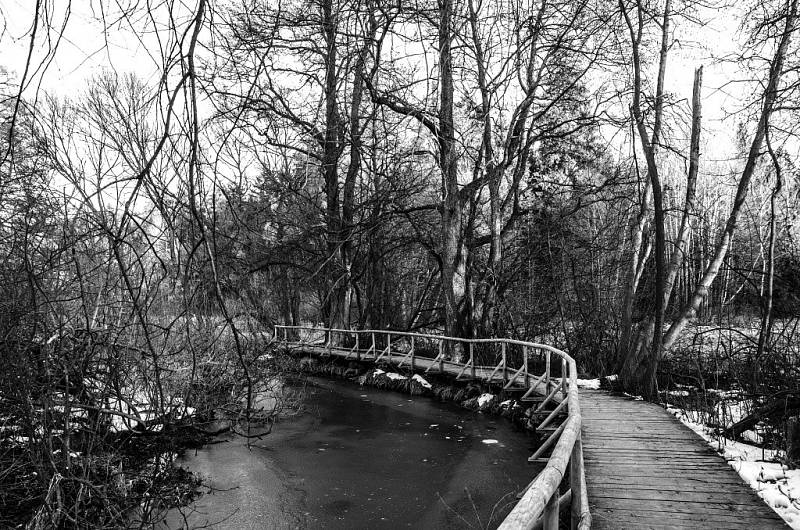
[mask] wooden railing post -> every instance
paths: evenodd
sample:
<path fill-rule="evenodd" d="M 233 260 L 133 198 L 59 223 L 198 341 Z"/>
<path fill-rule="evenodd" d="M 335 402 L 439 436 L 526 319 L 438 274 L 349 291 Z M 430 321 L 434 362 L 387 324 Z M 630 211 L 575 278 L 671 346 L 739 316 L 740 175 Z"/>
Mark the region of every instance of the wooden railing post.
<path fill-rule="evenodd" d="M 357 361 L 361 362 L 361 356 L 360 343 L 359 345 L 360 339 L 360 333 L 356 332 L 356 338 L 355 336 L 356 343 L 356 347 Z"/>
<path fill-rule="evenodd" d="M 440 373 L 444 373 L 444 339 L 440 339 L 439 350 L 439 369 Z"/>
<path fill-rule="evenodd" d="M 503 373 L 502 377 L 504 385 L 507 381 L 507 352 L 506 343 L 502 342 L 501 344 Z"/>
<path fill-rule="evenodd" d="M 581 439 L 579 434 L 576 440 L 572 452 L 570 462 L 570 487 L 572 492 L 571 507 L 571 530 L 577 530 L 585 507 L 582 504 L 583 499 L 581 493 L 583 491 L 584 473 L 584 468 Z"/>
<path fill-rule="evenodd" d="M 562 397 L 565 401 L 567 398 L 567 376 L 568 378 L 567 371 L 567 360 L 562 358 L 561 379 L 562 393 Z"/>
<path fill-rule="evenodd" d="M 550 390 L 551 363 L 551 352 L 548 350 L 546 350 L 546 354 L 545 387 L 546 393 L 549 394 Z"/>
<path fill-rule="evenodd" d="M 377 359 L 377 353 L 375 337 L 375 333 L 373 331 L 371 334 L 371 339 L 373 355 L 374 358 Z"/>
<path fill-rule="evenodd" d="M 387 337 L 387 351 L 389 359 L 389 364 L 391 364 L 392 358 L 391 346 L 392 338 L 392 334 L 388 332 Z"/>
<path fill-rule="evenodd" d="M 474 355 L 474 344 L 470 341 L 469 346 L 470 363 L 471 369 L 471 376 L 472 380 L 476 380 L 476 371 Z"/>
<path fill-rule="evenodd" d="M 327 344 L 327 351 L 329 356 L 331 356 L 332 345 L 333 339 L 333 333 L 334 333 L 332 329 L 328 329 L 327 336 L 328 337 Z"/>
<path fill-rule="evenodd" d="M 411 339 L 411 369 L 413 373 L 415 370 L 415 338 L 412 334 Z"/>
<path fill-rule="evenodd" d="M 528 349 L 526 346 L 522 346 L 523 363 L 524 369 L 524 383 L 527 389 L 530 385 L 530 381 L 528 367 Z"/>
<path fill-rule="evenodd" d="M 554 492 L 546 504 L 543 516 L 543 530 L 558 530 L 559 526 L 559 504 L 560 494 L 559 489 L 557 486 Z"/>

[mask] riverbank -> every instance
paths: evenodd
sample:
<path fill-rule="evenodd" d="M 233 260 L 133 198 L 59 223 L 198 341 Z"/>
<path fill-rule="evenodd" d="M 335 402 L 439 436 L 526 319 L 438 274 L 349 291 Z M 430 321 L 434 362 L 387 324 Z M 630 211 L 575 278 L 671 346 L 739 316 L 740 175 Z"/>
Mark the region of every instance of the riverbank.
<path fill-rule="evenodd" d="M 399 369 L 386 363 L 376 365 L 370 362 L 344 361 L 338 358 L 322 359 L 309 356 L 295 356 L 287 355 L 282 363 L 283 370 L 289 373 L 329 377 L 347 381 L 368 387 L 399 392 L 413 396 L 424 396 L 443 402 L 456 404 L 464 409 L 504 418 L 518 428 L 534 434 L 538 424 L 533 416 L 534 409 L 531 404 L 504 394 L 501 390 L 483 383 L 468 381 L 459 381 L 449 375 L 432 373 L 424 375 L 416 374 L 408 370 Z"/>

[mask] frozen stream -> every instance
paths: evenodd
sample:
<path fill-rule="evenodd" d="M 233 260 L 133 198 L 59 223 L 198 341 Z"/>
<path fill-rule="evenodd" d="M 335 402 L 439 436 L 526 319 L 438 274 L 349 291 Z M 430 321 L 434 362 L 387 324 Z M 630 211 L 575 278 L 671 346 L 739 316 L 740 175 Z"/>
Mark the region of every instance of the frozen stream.
<path fill-rule="evenodd" d="M 377 390 L 339 381 L 312 379 L 304 399 L 307 412 L 294 419 L 278 423 L 271 434 L 253 442 L 250 450 L 240 437 L 186 455 L 180 463 L 203 477 L 215 489 L 184 510 L 189 528 L 210 524 L 215 528 L 477 528 L 496 527 L 516 500 L 515 494 L 534 477 L 539 468 L 525 461 L 532 451 L 533 440 L 501 418 L 494 418 L 422 397 Z M 173 512 L 169 520 L 169 528 L 187 527 L 181 515 Z"/>

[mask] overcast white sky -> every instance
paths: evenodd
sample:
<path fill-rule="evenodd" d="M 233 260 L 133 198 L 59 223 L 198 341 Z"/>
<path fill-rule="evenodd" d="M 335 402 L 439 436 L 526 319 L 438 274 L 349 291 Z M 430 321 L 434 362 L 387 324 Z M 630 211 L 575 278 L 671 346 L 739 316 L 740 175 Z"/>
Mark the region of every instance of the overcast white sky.
<path fill-rule="evenodd" d="M 29 97 L 40 86 L 43 90 L 66 96 L 73 95 L 86 88 L 88 79 L 97 74 L 110 70 L 119 73 L 134 73 L 143 78 L 156 82 L 159 75 L 158 43 L 151 32 L 133 31 L 132 26 L 142 29 L 151 25 L 147 19 L 132 20 L 126 19 L 120 20 L 119 11 L 107 11 L 109 2 L 99 2 L 95 0 L 73 0 L 70 5 L 66 0 L 52 0 L 54 10 L 50 18 L 51 29 L 48 36 L 45 28 L 40 26 L 32 63 L 35 67 L 48 57 L 48 52 L 57 37 L 68 13 L 68 5 L 71 10 L 60 42 L 51 63 L 43 74 L 36 77 L 26 93 Z M 30 41 L 30 32 L 34 11 L 34 3 L 30 0 L 0 0 L 0 17 L 3 21 L 0 63 L 19 78 L 24 70 Z M 107 24 L 101 22 L 104 16 Z"/>

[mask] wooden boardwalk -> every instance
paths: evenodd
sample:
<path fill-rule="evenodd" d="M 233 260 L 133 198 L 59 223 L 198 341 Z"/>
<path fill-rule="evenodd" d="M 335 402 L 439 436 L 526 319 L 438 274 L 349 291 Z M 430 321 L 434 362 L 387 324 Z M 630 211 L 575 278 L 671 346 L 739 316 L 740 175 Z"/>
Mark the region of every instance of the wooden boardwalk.
<path fill-rule="evenodd" d="M 657 405 L 605 392 L 581 389 L 580 400 L 583 422 L 582 435 L 586 479 L 594 529 L 634 529 L 663 528 L 766 529 L 787 527 L 780 517 L 760 499 L 728 464 L 692 431 L 671 414 Z"/>

